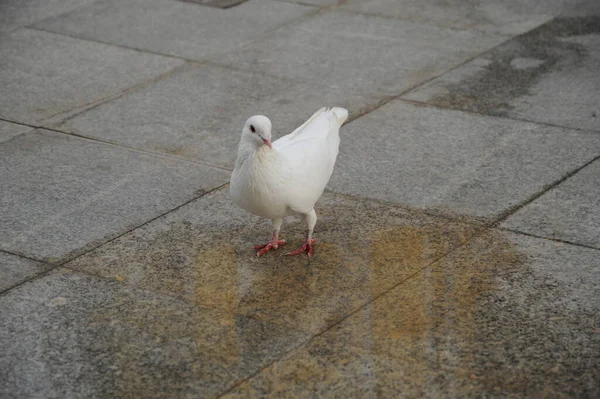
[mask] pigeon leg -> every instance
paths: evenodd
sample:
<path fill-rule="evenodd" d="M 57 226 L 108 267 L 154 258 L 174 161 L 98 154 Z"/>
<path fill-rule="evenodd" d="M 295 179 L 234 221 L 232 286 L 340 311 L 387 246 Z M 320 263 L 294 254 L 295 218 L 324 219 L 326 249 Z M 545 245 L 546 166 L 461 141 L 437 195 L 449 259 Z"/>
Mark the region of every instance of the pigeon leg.
<path fill-rule="evenodd" d="M 283 221 L 283 219 L 274 219 L 272 221 L 273 231 L 271 240 L 266 244 L 253 247 L 255 250 L 259 250 L 256 255 L 258 257 L 273 249 L 277 249 L 279 245 L 283 245 L 286 243 L 285 240 L 279 240 L 278 235 L 280 229 Z"/>
<path fill-rule="evenodd" d="M 292 256 L 298 255 L 304 253 L 306 253 L 308 257 L 312 256 L 314 252 L 313 245 L 317 240 L 312 238 L 312 235 L 317 219 L 316 213 L 314 209 L 305 215 L 305 217 L 307 222 L 308 228 L 307 238 L 304 244 L 298 249 L 294 251 L 288 253 L 287 255 Z"/>

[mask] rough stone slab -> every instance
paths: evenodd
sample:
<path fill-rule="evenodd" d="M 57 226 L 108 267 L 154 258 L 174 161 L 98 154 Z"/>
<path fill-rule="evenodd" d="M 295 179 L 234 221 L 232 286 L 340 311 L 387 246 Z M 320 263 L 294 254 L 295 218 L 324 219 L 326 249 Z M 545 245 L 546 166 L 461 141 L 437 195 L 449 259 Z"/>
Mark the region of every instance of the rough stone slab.
<path fill-rule="evenodd" d="M 129 47 L 147 50 L 195 60 L 203 60 L 210 54 L 231 50 L 257 37 L 261 34 L 280 25 L 314 11 L 313 7 L 267 0 L 251 0 L 240 5 L 229 9 L 220 9 L 173 0 L 110 0 L 97 2 L 69 13 L 43 21 L 35 26 L 47 30 Z"/>
<path fill-rule="evenodd" d="M 227 181 L 229 177 L 228 172 L 199 165 L 145 154 L 134 151 L 43 130 L 35 130 L 0 145 L 0 175 L 3 179 L 0 194 L 0 249 L 51 262 L 60 261 L 176 207 Z"/>
<path fill-rule="evenodd" d="M 47 269 L 48 265 L 10 254 L 4 252 L 0 252 L 0 292 L 8 289 L 42 272 Z"/>
<path fill-rule="evenodd" d="M 30 124 L 42 124 L 44 120 L 117 94 L 130 87 L 164 73 L 183 63 L 183 61 L 71 38 L 50 33 L 26 29 L 19 29 L 2 37 L 0 44 L 0 52 L 2 56 L 0 67 L 0 117 L 7 119 Z"/>
<path fill-rule="evenodd" d="M 93 0 L 3 0 L 0 4 L 0 32 L 5 32 L 34 23 L 44 18 L 57 15 L 71 10 L 77 7 L 91 3 Z"/>
<path fill-rule="evenodd" d="M 289 257 L 283 255 L 302 244 L 306 225 L 298 218 L 290 218 L 284 223 L 280 236 L 288 244 L 257 259 L 252 246 L 265 243 L 270 237 L 270 221 L 255 217 L 231 204 L 227 190 L 220 189 L 68 263 L 66 267 L 139 286 L 145 289 L 186 299 L 202 306 L 233 311 L 312 333 L 319 332 L 352 311 L 464 242 L 478 230 L 474 226 L 451 222 L 395 207 L 328 194 L 322 198 L 316 209 L 319 218 L 315 229 L 315 255 L 308 261 L 305 256 Z"/>
<path fill-rule="evenodd" d="M 529 33 L 519 37 L 407 94 L 404 98 L 435 105 L 495 115 L 529 120 L 575 128 L 600 130 L 600 67 L 600 16 L 559 18 Z"/>
<path fill-rule="evenodd" d="M 600 251 L 588 249 L 516 235 L 493 233 L 463 247 L 393 290 L 341 323 L 240 385 L 224 398 L 261 397 L 276 392 L 278 397 L 501 397 L 598 397 L 600 393 L 597 377 L 600 373 L 600 338 L 598 322 L 600 283 Z"/>
<path fill-rule="evenodd" d="M 407 19 L 419 22 L 429 23 L 448 28 L 486 31 L 500 34 L 517 35 L 528 31 L 551 19 L 552 15 L 545 8 L 537 9 L 530 9 L 529 5 L 523 5 L 521 1 L 507 1 L 481 0 L 467 1 L 455 0 L 451 1 L 443 0 L 349 0 L 341 6 L 342 8 L 364 13 Z"/>
<path fill-rule="evenodd" d="M 600 249 L 600 186 L 598 182 L 600 175 L 600 161 L 596 161 L 509 217 L 501 226 L 504 227 L 536 235 L 592 246 Z"/>
<path fill-rule="evenodd" d="M 334 85 L 349 90 L 376 95 L 395 95 L 480 53 L 504 41 L 501 36 L 477 32 L 450 30 L 403 20 L 398 20 L 338 11 L 328 11 L 291 26 L 286 26 L 271 33 L 259 41 L 251 43 L 238 51 L 211 58 L 221 63 L 272 75 L 297 79 L 330 86 Z"/>
<path fill-rule="evenodd" d="M 405 204 L 453 215 L 458 214 L 490 221 L 600 154 L 600 135 L 529 123 L 410 104 L 402 101 L 394 101 L 381 108 L 342 127 L 340 153 L 329 187 L 338 192 Z"/>
<path fill-rule="evenodd" d="M 272 118 L 274 138 L 290 133 L 322 106 L 344 106 L 353 114 L 361 111 L 362 107 L 376 104 L 377 97 L 368 98 L 335 87 L 315 86 L 285 79 L 273 78 L 250 72 L 242 72 L 211 65 L 201 65 L 183 72 L 175 74 L 146 87 L 131 92 L 115 100 L 108 102 L 54 126 L 60 130 L 119 143 L 136 148 L 188 158 L 223 167 L 233 169 L 237 155 L 237 148 L 242 128 L 247 118 L 256 114 L 263 114 Z"/>
<path fill-rule="evenodd" d="M 63 269 L 23 285 L 0 297 L 0 396 L 5 398 L 44 397 L 135 397 L 154 398 L 177 397 L 213 397 L 243 378 L 256 372 L 306 339 L 305 334 L 266 322 L 225 312 L 205 309 L 189 303 L 158 295 L 94 277 L 70 272 Z"/>
<path fill-rule="evenodd" d="M 12 123 L 0 120 L 0 143 L 7 141 L 23 133 L 33 130 L 33 128 L 26 126 Z"/>

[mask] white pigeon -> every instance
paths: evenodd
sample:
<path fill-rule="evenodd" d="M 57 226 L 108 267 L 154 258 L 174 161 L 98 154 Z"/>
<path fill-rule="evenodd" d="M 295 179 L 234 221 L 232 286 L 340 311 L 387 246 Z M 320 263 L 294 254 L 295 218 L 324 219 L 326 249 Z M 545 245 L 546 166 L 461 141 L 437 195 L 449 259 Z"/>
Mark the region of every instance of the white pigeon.
<path fill-rule="evenodd" d="M 323 107 L 293 132 L 271 143 L 271 122 L 266 116 L 254 115 L 247 120 L 242 131 L 235 168 L 230 181 L 230 194 L 234 202 L 242 208 L 258 216 L 271 219 L 273 229 L 272 238 L 267 244 L 255 247 L 259 256 L 286 243 L 278 238 L 284 217 L 294 214 L 304 215 L 308 226 L 307 240 L 302 247 L 287 255 L 296 255 L 306 252 L 309 257 L 314 253 L 313 246 L 316 240 L 311 237 L 318 217 L 313 207 L 322 194 L 332 174 L 336 160 L 340 141 L 339 129 L 348 117 L 348 110 L 337 107 L 329 109 Z"/>

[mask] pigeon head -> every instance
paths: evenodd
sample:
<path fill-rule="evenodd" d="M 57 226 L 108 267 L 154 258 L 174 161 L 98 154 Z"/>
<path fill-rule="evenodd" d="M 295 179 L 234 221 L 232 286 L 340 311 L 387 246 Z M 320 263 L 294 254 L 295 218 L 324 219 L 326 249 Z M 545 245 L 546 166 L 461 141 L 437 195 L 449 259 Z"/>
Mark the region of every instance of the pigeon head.
<path fill-rule="evenodd" d="M 264 144 L 271 148 L 271 129 L 272 125 L 270 120 L 266 116 L 260 115 L 256 115 L 249 118 L 245 124 L 242 133 L 242 140 L 252 143 L 258 147 Z"/>

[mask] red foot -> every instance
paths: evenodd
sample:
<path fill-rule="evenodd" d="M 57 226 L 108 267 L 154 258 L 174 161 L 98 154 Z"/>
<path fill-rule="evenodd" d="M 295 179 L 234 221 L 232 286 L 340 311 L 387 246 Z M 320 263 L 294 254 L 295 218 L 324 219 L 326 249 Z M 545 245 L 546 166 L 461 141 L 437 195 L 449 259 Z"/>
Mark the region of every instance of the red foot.
<path fill-rule="evenodd" d="M 281 245 L 283 245 L 287 242 L 284 240 L 273 240 L 268 243 L 263 245 L 255 246 L 254 248 L 255 250 L 259 250 L 256 255 L 258 257 L 274 249 L 276 249 Z"/>
<path fill-rule="evenodd" d="M 306 253 L 309 258 L 313 255 L 314 251 L 312 244 L 316 243 L 316 239 L 311 239 L 310 241 L 306 241 L 303 245 L 303 246 L 296 250 L 288 253 L 285 255 L 292 256 L 298 255 L 302 253 Z"/>

